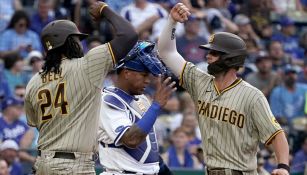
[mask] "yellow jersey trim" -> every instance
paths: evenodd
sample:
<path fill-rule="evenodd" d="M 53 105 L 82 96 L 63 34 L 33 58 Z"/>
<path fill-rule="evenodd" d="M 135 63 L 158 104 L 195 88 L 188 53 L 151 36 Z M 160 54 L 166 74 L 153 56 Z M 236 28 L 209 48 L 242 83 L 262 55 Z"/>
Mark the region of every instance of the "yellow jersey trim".
<path fill-rule="evenodd" d="M 233 83 L 226 88 L 220 92 L 217 87 L 214 80 L 213 81 L 214 88 L 218 95 L 220 95 L 225 92 L 233 88 L 239 84 L 241 81 L 242 83 L 242 79 L 240 78 L 241 79 L 236 79 Z"/>
<path fill-rule="evenodd" d="M 230 86 L 224 89 L 221 93 L 223 93 L 233 88 L 239 84 L 241 81 L 242 83 L 242 79 L 241 78 L 236 80 L 230 85 Z"/>
<path fill-rule="evenodd" d="M 283 131 L 285 130 L 281 129 L 277 131 L 272 135 L 270 137 L 265 143 L 265 146 L 268 146 L 276 135 L 282 132 L 285 132 Z"/>
<path fill-rule="evenodd" d="M 183 74 L 187 64 L 187 63 L 186 61 L 181 72 L 179 79 L 179 85 L 182 86 L 183 84 Z"/>
<path fill-rule="evenodd" d="M 217 94 L 220 95 L 221 94 L 218 89 L 215 83 L 214 78 L 213 81 L 214 88 Z"/>
<path fill-rule="evenodd" d="M 114 66 L 116 65 L 116 60 L 111 46 L 110 43 L 107 43 L 110 53 L 112 57 L 112 61 Z"/>

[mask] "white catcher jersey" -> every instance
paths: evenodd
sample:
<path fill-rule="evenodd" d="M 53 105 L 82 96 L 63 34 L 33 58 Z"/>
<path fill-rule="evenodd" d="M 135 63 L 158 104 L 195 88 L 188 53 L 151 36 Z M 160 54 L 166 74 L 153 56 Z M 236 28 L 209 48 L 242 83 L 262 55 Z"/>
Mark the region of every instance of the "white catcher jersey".
<path fill-rule="evenodd" d="M 140 119 L 144 113 L 148 109 L 151 104 L 145 95 L 133 97 L 127 94 L 123 91 L 117 88 L 112 87 L 103 90 L 100 115 L 100 124 L 98 133 L 100 162 L 106 169 L 119 172 L 124 171 L 128 171 L 149 174 L 159 173 L 159 156 L 157 140 L 154 129 L 149 133 L 144 142 L 135 149 L 130 149 L 119 143 L 119 141 L 128 128 Z"/>
<path fill-rule="evenodd" d="M 266 99 L 262 92 L 241 79 L 237 79 L 232 85 L 220 92 L 216 87 L 214 83 L 214 77 L 200 70 L 194 64 L 187 62 L 184 67 L 180 79 L 181 84 L 191 95 L 197 107 L 198 120 L 201 131 L 205 162 L 208 168 L 226 168 L 244 171 L 244 174 L 257 174 L 256 170 L 257 164 L 256 156 L 259 142 L 269 144 L 274 136 L 283 131 L 273 115 Z"/>
<path fill-rule="evenodd" d="M 74 59 L 70 60 L 66 59 L 62 61 L 59 75 L 52 72 L 42 77 L 38 74 L 34 75 L 28 84 L 26 89 L 25 106 L 27 121 L 30 126 L 37 127 L 39 131 L 38 148 L 42 150 L 76 152 L 85 152 L 89 153 L 96 150 L 98 123 L 99 119 L 100 99 L 100 89 L 103 81 L 108 72 L 113 66 L 114 58 L 112 52 L 111 47 L 109 43 L 96 47 L 91 50 L 82 58 Z"/>

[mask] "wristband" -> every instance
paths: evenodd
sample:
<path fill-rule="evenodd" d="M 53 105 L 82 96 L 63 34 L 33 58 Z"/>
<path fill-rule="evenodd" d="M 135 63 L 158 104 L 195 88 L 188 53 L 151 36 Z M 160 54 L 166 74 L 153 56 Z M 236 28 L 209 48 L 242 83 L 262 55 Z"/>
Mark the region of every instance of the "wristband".
<path fill-rule="evenodd" d="M 290 174 L 290 167 L 286 164 L 281 163 L 276 166 L 278 167 L 276 168 L 281 169 L 279 168 L 284 169 L 287 170 Z"/>
<path fill-rule="evenodd" d="M 100 10 L 99 11 L 101 16 L 101 14 L 103 9 L 107 6 L 109 5 L 105 4 L 101 6 Z"/>
<path fill-rule="evenodd" d="M 155 101 L 153 101 L 151 105 L 140 120 L 136 123 L 135 123 L 144 133 L 148 134 L 152 128 L 155 122 L 160 110 L 160 104 Z"/>

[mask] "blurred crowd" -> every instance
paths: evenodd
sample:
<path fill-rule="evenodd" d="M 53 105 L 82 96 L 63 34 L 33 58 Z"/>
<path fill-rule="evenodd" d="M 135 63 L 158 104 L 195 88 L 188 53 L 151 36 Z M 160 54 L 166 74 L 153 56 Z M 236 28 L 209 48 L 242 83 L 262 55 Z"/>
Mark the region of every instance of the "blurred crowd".
<path fill-rule="evenodd" d="M 307 20 L 307 0 L 105 0 L 109 6 L 129 21 L 135 28 L 139 35 L 139 39 L 156 41 L 168 17 L 168 13 L 172 6 L 179 2 L 186 4 L 190 9 L 192 13 L 187 22 L 178 25 L 176 32 L 178 50 L 185 59 L 197 65 L 201 69 L 207 72 L 206 51 L 198 48 L 198 46 L 207 42 L 210 35 L 215 32 L 226 31 L 237 34 L 246 42 L 248 54 L 244 68 L 240 69 L 238 76 L 259 89 L 264 93 L 271 107 L 273 114 L 285 130 L 290 146 L 290 164 L 292 173 L 306 173 L 307 147 Z M 91 35 L 83 44 L 85 52 L 112 39 L 113 30 L 111 25 L 106 21 L 95 23 L 90 19 L 87 6 L 94 0 L 0 0 L 0 100 L 0 175 L 17 175 L 29 173 L 36 156 L 38 133 L 37 129 L 29 127 L 26 122 L 23 106 L 26 85 L 33 75 L 39 72 L 44 62 L 44 55 L 40 40 L 40 33 L 43 27 L 50 22 L 57 19 L 69 19 L 76 23 L 80 30 Z M 155 125 L 160 147 L 160 151 L 165 162 L 172 168 L 186 168 L 202 170 L 206 164 L 203 160 L 201 142 L 201 138 L 195 114 L 196 109 L 190 96 L 181 88 L 172 96 L 161 113 Z M 270 147 L 260 146 L 258 156 L 258 172 L 261 175 L 267 174 L 277 166 L 274 156 Z M 115 73 L 110 73 L 103 85 L 110 86 L 116 77 Z M 154 90 L 154 86 L 150 86 L 145 92 L 150 96 Z"/>

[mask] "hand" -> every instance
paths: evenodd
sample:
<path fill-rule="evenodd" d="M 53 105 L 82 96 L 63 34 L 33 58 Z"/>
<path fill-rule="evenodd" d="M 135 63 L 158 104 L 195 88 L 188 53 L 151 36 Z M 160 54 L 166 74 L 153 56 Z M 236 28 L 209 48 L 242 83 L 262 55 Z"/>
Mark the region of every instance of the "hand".
<path fill-rule="evenodd" d="M 91 4 L 89 10 L 89 14 L 90 12 L 91 18 L 95 21 L 99 21 L 101 17 L 101 12 L 100 14 L 101 7 L 106 5 L 106 3 L 99 1 L 96 2 Z"/>
<path fill-rule="evenodd" d="M 281 169 L 274 169 L 271 174 L 274 175 L 289 175 L 288 171 L 284 169 L 280 168 Z"/>
<path fill-rule="evenodd" d="M 156 91 L 153 98 L 154 100 L 154 101 L 158 102 L 161 106 L 162 107 L 166 104 L 170 96 L 170 95 L 178 88 L 174 87 L 176 83 L 173 80 L 171 83 L 171 77 L 166 78 L 162 83 L 162 79 L 161 76 L 160 74 L 156 83 Z"/>
<path fill-rule="evenodd" d="M 170 14 L 174 21 L 183 23 L 184 22 L 188 20 L 188 16 L 192 13 L 190 13 L 188 8 L 183 4 L 182 3 L 178 3 L 171 9 Z"/>

